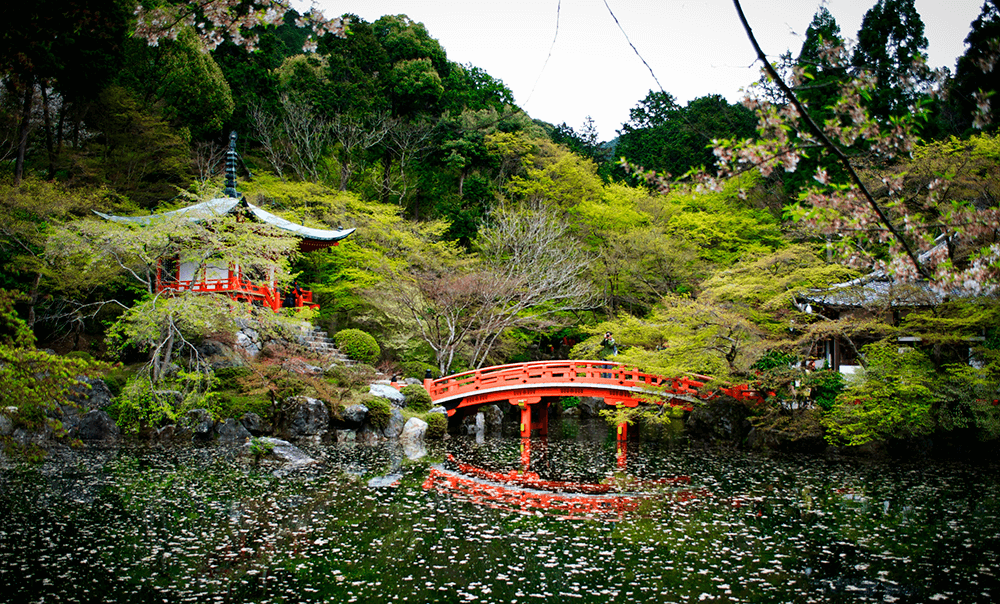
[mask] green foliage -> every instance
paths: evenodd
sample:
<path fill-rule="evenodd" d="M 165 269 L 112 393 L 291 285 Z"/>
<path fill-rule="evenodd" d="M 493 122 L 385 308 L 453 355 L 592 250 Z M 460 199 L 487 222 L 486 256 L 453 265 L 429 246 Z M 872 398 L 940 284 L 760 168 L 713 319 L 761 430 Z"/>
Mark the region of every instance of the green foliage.
<path fill-rule="evenodd" d="M 839 371 L 824 370 L 808 373 L 801 386 L 810 389 L 810 398 L 824 411 L 832 410 L 836 402 L 836 398 L 841 394 L 847 384 L 843 376 Z"/>
<path fill-rule="evenodd" d="M 267 441 L 255 437 L 250 439 L 250 454 L 257 460 L 258 460 L 272 452 L 274 448 L 273 442 Z"/>
<path fill-rule="evenodd" d="M 339 350 L 352 360 L 363 363 L 369 364 L 373 364 L 377 362 L 381 353 L 378 344 L 372 336 L 361 330 L 357 329 L 347 329 L 337 332 L 334 337 L 334 340 Z"/>
<path fill-rule="evenodd" d="M 144 428 L 154 428 L 175 422 L 180 411 L 171 395 L 155 390 L 152 382 L 145 375 L 136 375 L 129 380 L 107 411 L 123 434 L 135 435 Z"/>
<path fill-rule="evenodd" d="M 1000 438 L 1000 351 L 987 349 L 979 349 L 974 360 L 975 366 L 964 363 L 945 365 L 934 386 L 935 393 L 943 399 L 936 410 L 936 419 L 939 428 L 946 431 L 962 429 L 973 429 L 981 440 L 994 440 Z"/>
<path fill-rule="evenodd" d="M 677 105 L 670 94 L 651 91 L 640 105 L 630 111 L 631 119 L 623 126 L 615 153 L 635 165 L 680 177 L 692 169 L 703 167 L 711 169 L 714 159 L 710 143 L 713 139 L 732 137 L 744 138 L 754 136 L 756 120 L 752 112 L 739 103 L 729 104 L 721 95 L 710 95 L 692 100 L 683 108 Z M 618 176 L 624 176 L 619 170 Z"/>
<path fill-rule="evenodd" d="M 325 379 L 331 383 L 342 388 L 349 389 L 356 389 L 370 384 L 375 377 L 376 373 L 372 366 L 363 364 L 355 364 L 351 365 L 335 365 L 328 368 L 324 374 Z"/>
<path fill-rule="evenodd" d="M 143 97 L 162 106 L 164 118 L 176 127 L 188 129 L 196 139 L 217 134 L 232 115 L 235 106 L 230 87 L 219 66 L 191 29 L 183 29 L 175 40 L 165 40 L 155 47 L 134 39 L 127 45 L 126 72 L 120 79 L 134 89 L 143 92 Z"/>
<path fill-rule="evenodd" d="M 647 371 L 664 375 L 703 374 L 726 380 L 735 375 L 737 379 L 749 372 L 750 366 L 763 351 L 764 344 L 761 331 L 738 310 L 685 296 L 665 296 L 649 315 L 641 319 L 625 315 L 620 316 L 617 320 L 601 323 L 587 330 L 596 334 L 574 347 L 570 354 L 571 358 L 596 358 L 603 332 L 611 330 L 621 352 L 614 361 L 641 367 Z"/>
<path fill-rule="evenodd" d="M 909 438 L 928 434 L 934 429 L 933 406 L 938 399 L 932 389 L 934 377 L 932 366 L 926 356 L 918 350 L 899 352 L 898 346 L 888 340 L 867 345 L 863 350 L 866 361 L 866 369 L 861 380 L 849 386 L 847 390 L 837 397 L 834 406 L 822 419 L 829 442 L 861 445 L 874 440 Z"/>
<path fill-rule="evenodd" d="M 561 405 L 563 409 L 568 409 L 577 407 L 580 403 L 580 397 L 563 397 L 561 400 Z"/>
<path fill-rule="evenodd" d="M 61 437 L 65 434 L 59 421 L 50 415 L 60 404 L 71 405 L 70 396 L 81 388 L 88 389 L 89 385 L 81 380 L 85 377 L 96 377 L 99 373 L 111 369 L 106 363 L 97 363 L 84 359 L 58 356 L 36 349 L 34 335 L 24 322 L 18 317 L 14 308 L 16 296 L 0 288 L 0 407 L 16 407 L 17 411 L 11 419 L 17 425 L 33 431 L 41 430 L 47 423 L 57 437 Z"/>
<path fill-rule="evenodd" d="M 812 289 L 819 289 L 855 278 L 857 273 L 841 265 L 829 263 L 821 259 L 819 251 L 814 246 L 803 244 L 795 244 L 760 255 L 748 255 L 734 265 L 720 269 L 702 283 L 704 297 L 718 303 L 736 305 L 744 309 L 756 324 L 774 331 L 787 328 L 792 318 L 805 322 L 808 318 L 798 316 L 794 303 L 796 297 Z"/>
<path fill-rule="evenodd" d="M 437 370 L 437 366 L 426 362 L 412 360 L 399 363 L 401 376 L 423 380 L 428 370 L 433 375 Z"/>
<path fill-rule="evenodd" d="M 120 86 L 111 86 L 102 92 L 87 115 L 87 124 L 105 135 L 89 141 L 79 157 L 77 165 L 81 178 L 95 184 L 108 184 L 117 192 L 128 196 L 144 207 L 149 207 L 162 199 L 172 197 L 175 193 L 174 187 L 186 185 L 191 177 L 186 133 L 179 132 L 153 110 L 144 107 L 133 92 Z"/>
<path fill-rule="evenodd" d="M 751 365 L 751 369 L 759 371 L 767 371 L 779 368 L 783 368 L 788 366 L 795 361 L 795 356 L 779 350 L 773 349 L 766 352 Z"/>
<path fill-rule="evenodd" d="M 405 407 L 417 413 L 424 413 L 430 410 L 433 404 L 432 400 L 428 392 L 423 386 L 411 384 L 402 388 L 401 392 L 405 398 Z"/>
<path fill-rule="evenodd" d="M 600 410 L 599 414 L 610 426 L 617 426 L 624 424 L 631 426 L 640 426 L 652 428 L 658 428 L 668 425 L 682 413 L 681 408 L 668 405 L 640 404 L 635 407 L 628 407 L 619 404 L 613 408 Z"/>
<path fill-rule="evenodd" d="M 876 78 L 879 84 L 871 93 L 867 101 L 867 107 L 872 116 L 886 122 L 893 116 L 898 116 L 913 110 L 922 87 L 930 80 L 930 72 L 926 65 L 927 40 L 924 34 L 924 24 L 915 6 L 915 0 L 879 0 L 876 4 L 866 12 L 857 35 L 858 41 L 852 57 L 852 64 L 857 72 L 867 71 Z"/>
<path fill-rule="evenodd" d="M 447 433 L 448 419 L 446 415 L 442 413 L 430 413 L 425 416 L 425 420 L 428 425 L 425 436 L 428 440 L 442 440 Z"/>
<path fill-rule="evenodd" d="M 971 24 L 971 30 L 965 40 L 966 50 L 956 63 L 954 79 L 949 84 L 948 100 L 957 106 L 958 126 L 955 133 L 961 133 L 973 127 L 981 127 L 991 123 L 995 126 L 1000 120 L 1000 85 L 991 69 L 985 69 L 987 65 L 992 65 L 997 51 L 996 40 L 1000 38 L 1000 6 L 995 2 L 983 2 L 980 14 Z"/>
<path fill-rule="evenodd" d="M 382 430 L 388 427 L 391 417 L 392 412 L 391 407 L 388 401 L 382 398 L 376 397 L 370 397 L 363 403 L 368 410 L 368 421 L 375 429 Z"/>

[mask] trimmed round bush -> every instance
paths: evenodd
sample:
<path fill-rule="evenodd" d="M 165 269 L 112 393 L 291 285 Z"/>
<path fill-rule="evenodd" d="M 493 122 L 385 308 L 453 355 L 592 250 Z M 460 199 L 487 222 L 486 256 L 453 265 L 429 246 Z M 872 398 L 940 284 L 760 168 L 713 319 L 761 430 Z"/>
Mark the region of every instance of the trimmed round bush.
<path fill-rule="evenodd" d="M 447 432 L 448 422 L 447 415 L 440 413 L 430 413 L 424 418 L 428 426 L 425 435 L 425 439 L 438 440 L 443 439 Z"/>
<path fill-rule="evenodd" d="M 378 361 L 380 354 L 380 347 L 372 336 L 363 331 L 356 329 L 346 329 L 335 333 L 334 340 L 338 349 L 350 359 L 357 362 L 373 365 Z"/>
<path fill-rule="evenodd" d="M 432 406 L 432 400 L 428 392 L 423 386 L 411 384 L 402 388 L 400 392 L 405 396 L 405 407 L 417 413 L 424 413 L 430 410 Z"/>

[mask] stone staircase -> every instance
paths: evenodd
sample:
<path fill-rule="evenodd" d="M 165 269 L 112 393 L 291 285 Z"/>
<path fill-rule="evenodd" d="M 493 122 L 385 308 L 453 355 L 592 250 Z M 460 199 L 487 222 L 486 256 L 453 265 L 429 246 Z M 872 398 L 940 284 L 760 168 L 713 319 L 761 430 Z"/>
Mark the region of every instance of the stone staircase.
<path fill-rule="evenodd" d="M 299 344 L 310 350 L 316 354 L 322 357 L 329 362 L 344 365 L 352 365 L 354 362 L 341 353 L 326 331 L 317 328 L 307 323 L 303 323 L 300 327 L 300 334 L 297 339 Z"/>

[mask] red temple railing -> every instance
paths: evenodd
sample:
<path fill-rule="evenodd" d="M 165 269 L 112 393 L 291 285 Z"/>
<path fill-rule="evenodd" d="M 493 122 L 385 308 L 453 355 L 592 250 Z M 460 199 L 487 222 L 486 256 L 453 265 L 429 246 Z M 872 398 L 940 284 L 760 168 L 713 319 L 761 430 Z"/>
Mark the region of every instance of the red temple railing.
<path fill-rule="evenodd" d="M 721 392 L 739 400 L 751 402 L 763 402 L 766 394 L 746 385 L 705 389 L 704 386 L 712 380 L 710 376 L 696 375 L 673 377 L 665 377 L 622 364 L 591 360 L 571 361 L 567 360 L 511 364 L 474 370 L 424 382 L 425 386 L 434 402 L 453 402 L 472 397 L 477 404 L 488 393 L 500 394 L 512 390 L 522 394 L 534 388 L 546 395 L 557 395 L 560 390 L 569 396 L 592 390 L 598 395 L 602 392 L 611 393 L 613 398 L 619 398 L 627 404 L 642 399 L 653 401 L 664 398 L 691 403 L 713 398 Z"/>
<path fill-rule="evenodd" d="M 271 287 L 265 284 L 257 284 L 243 278 L 237 274 L 227 278 L 217 279 L 200 279 L 186 280 L 166 279 L 157 281 L 157 290 L 161 291 L 209 293 L 220 293 L 225 294 L 236 300 L 248 302 L 256 302 L 277 312 L 283 307 L 301 307 L 318 308 L 313 299 L 313 291 L 300 289 L 283 295 L 279 289 Z M 293 302 L 290 306 L 287 302 Z"/>

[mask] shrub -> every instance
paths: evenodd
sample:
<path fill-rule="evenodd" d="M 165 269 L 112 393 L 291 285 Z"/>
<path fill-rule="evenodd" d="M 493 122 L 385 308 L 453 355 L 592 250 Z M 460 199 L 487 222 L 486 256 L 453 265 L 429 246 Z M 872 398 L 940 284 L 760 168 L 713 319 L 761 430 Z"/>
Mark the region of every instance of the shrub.
<path fill-rule="evenodd" d="M 324 376 L 328 382 L 339 387 L 351 389 L 369 385 L 375 378 L 376 374 L 375 369 L 368 365 L 360 364 L 348 366 L 336 365 L 330 367 L 324 372 Z"/>
<path fill-rule="evenodd" d="M 368 420 L 371 426 L 379 430 L 385 429 L 389 424 L 391 417 L 391 408 L 389 403 L 384 399 L 376 397 L 371 397 L 363 403 L 368 409 Z"/>
<path fill-rule="evenodd" d="M 861 445 L 874 440 L 904 439 L 922 436 L 931 432 L 934 426 L 932 408 L 937 398 L 930 388 L 934 377 L 932 364 L 920 350 L 899 351 L 896 342 L 883 341 L 866 346 L 863 350 L 868 362 L 862 381 L 854 383 L 837 397 L 833 406 L 823 417 L 823 423 L 827 431 L 827 439 L 835 444 Z"/>
<path fill-rule="evenodd" d="M 335 342 L 340 351 L 346 355 L 349 359 L 362 363 L 373 365 L 377 362 L 381 352 L 377 343 L 373 337 L 363 331 L 356 329 L 346 329 L 337 333 L 334 337 Z"/>
<path fill-rule="evenodd" d="M 401 392 L 405 398 L 405 407 L 417 413 L 424 413 L 430 410 L 433 404 L 430 395 L 424 387 L 419 385 L 409 385 L 402 388 Z"/>
<path fill-rule="evenodd" d="M 137 434 L 142 427 L 148 426 L 153 427 L 173 422 L 177 416 L 177 411 L 174 407 L 169 397 L 155 392 L 149 379 L 144 376 L 135 376 L 127 382 L 121 393 L 115 398 L 113 404 L 107 408 L 109 416 L 113 418 L 123 434 Z"/>
<path fill-rule="evenodd" d="M 431 371 L 432 375 L 437 372 L 437 367 L 431 364 L 419 361 L 405 361 L 399 364 L 401 376 L 406 377 L 420 379 L 424 379 L 427 371 Z"/>
<path fill-rule="evenodd" d="M 425 439 L 441 440 L 447 432 L 448 422 L 447 415 L 440 413 L 429 413 L 425 419 L 428 425 L 425 435 Z"/>
<path fill-rule="evenodd" d="M 812 372 L 804 381 L 802 385 L 809 386 L 811 397 L 819 407 L 825 411 L 829 411 L 833 408 L 836 398 L 844 389 L 846 384 L 842 374 L 836 371 L 828 370 Z"/>
<path fill-rule="evenodd" d="M 561 400 L 561 405 L 564 410 L 572 408 L 579 406 L 580 402 L 580 397 L 570 396 L 572 397 L 563 397 Z"/>

